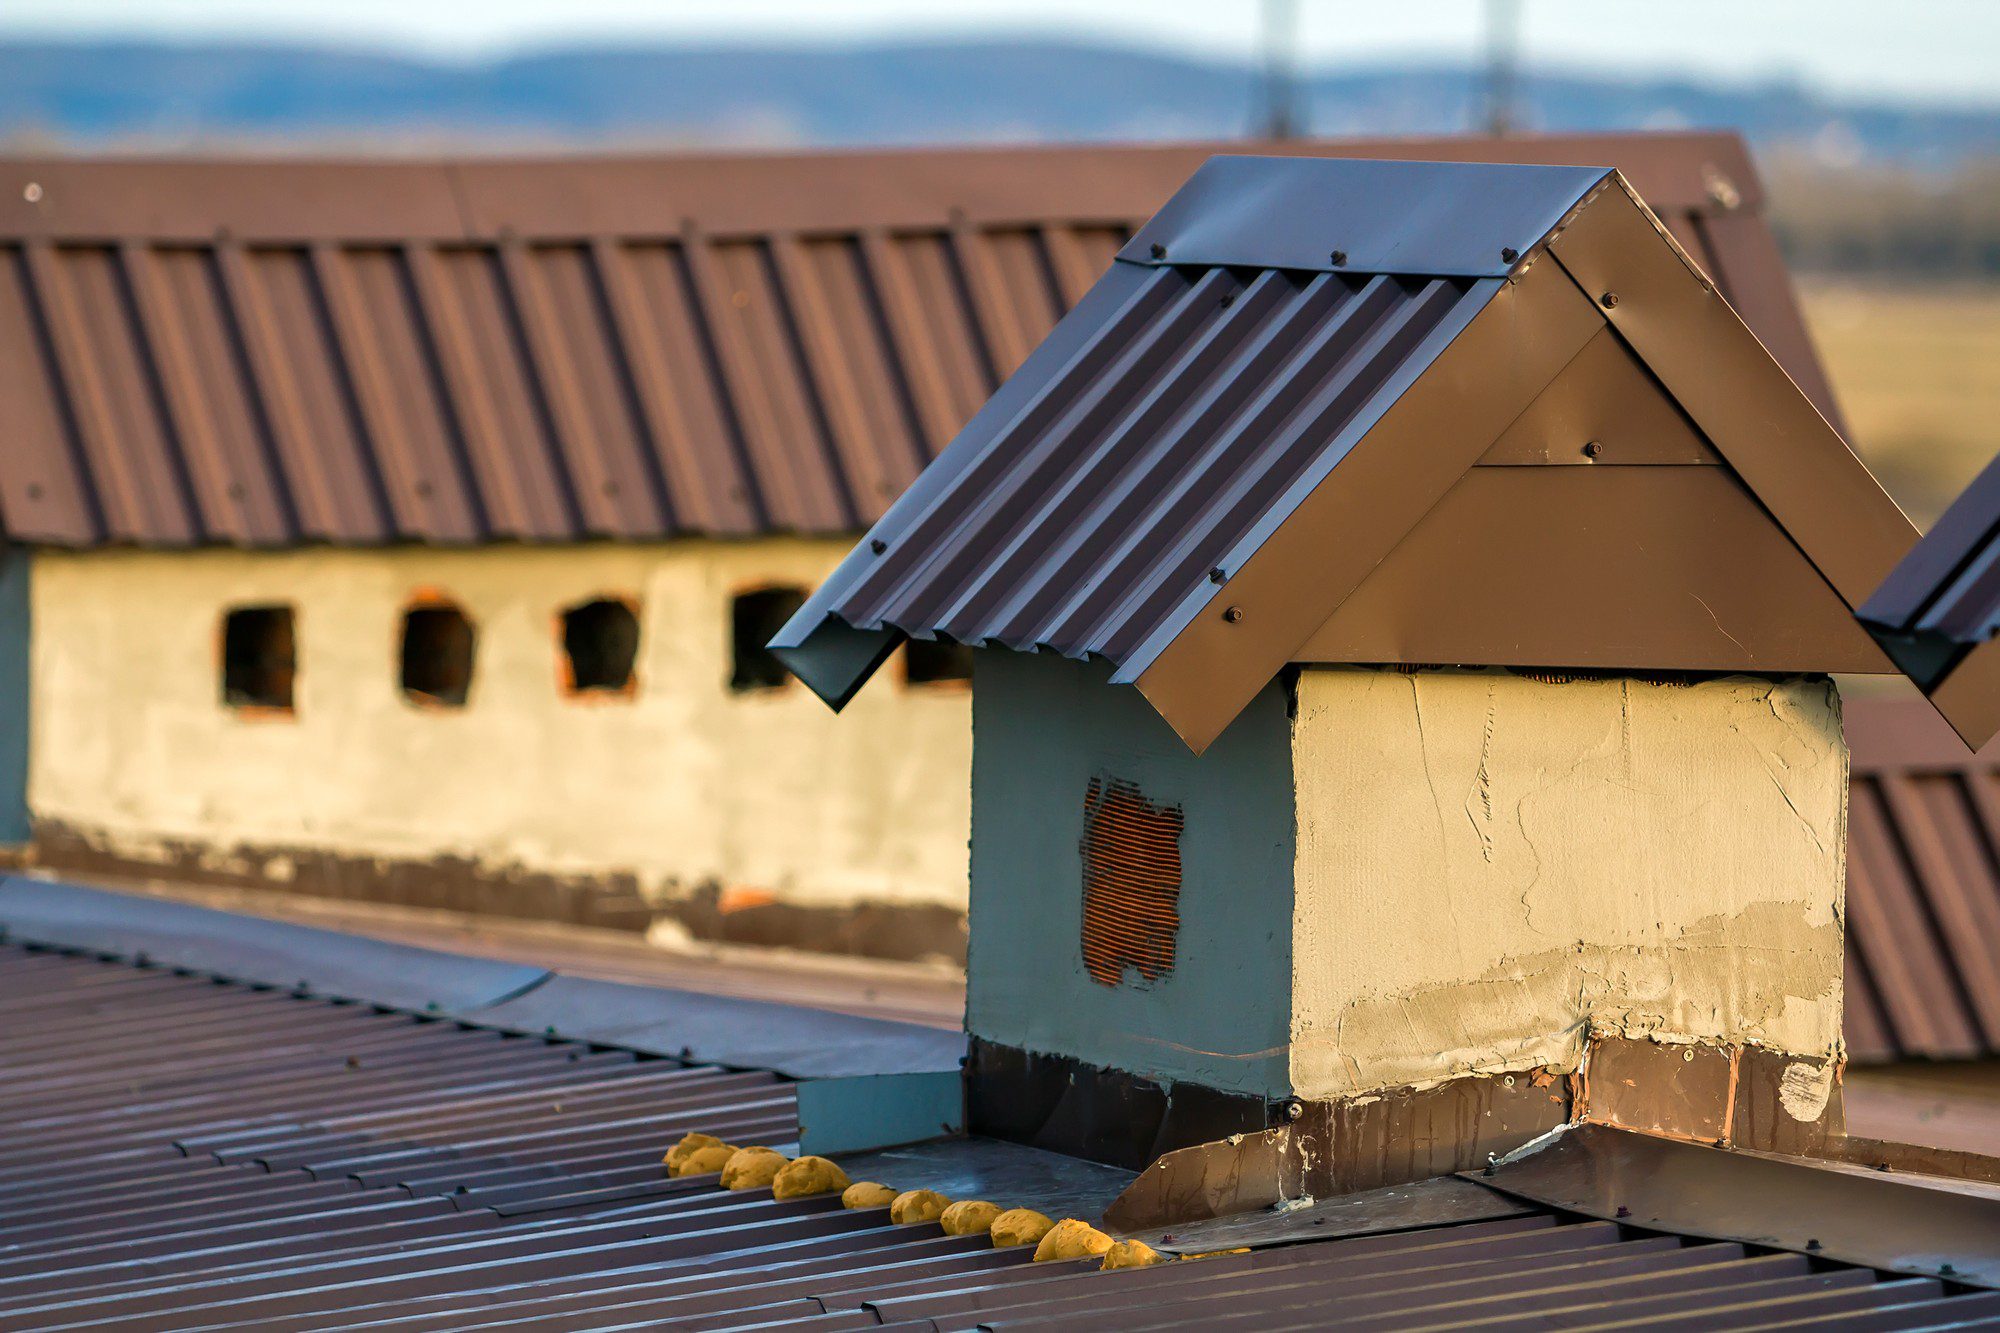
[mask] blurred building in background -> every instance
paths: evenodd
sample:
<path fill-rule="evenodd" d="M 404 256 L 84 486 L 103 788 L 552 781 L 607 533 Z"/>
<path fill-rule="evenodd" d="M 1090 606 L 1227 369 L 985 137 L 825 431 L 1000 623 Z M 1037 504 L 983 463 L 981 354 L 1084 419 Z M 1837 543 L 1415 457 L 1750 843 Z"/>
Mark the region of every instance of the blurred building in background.
<path fill-rule="evenodd" d="M 279 885 L 310 892 L 636 927 L 665 914 L 700 936 L 906 957 L 963 956 L 969 732 L 963 648 L 914 643 L 838 724 L 807 698 L 763 648 L 778 626 L 1098 276 L 1130 231 L 1222 144 L 1164 147 L 356 162 L 11 160 L 0 165 L 0 413 L 10 423 L 0 493 L 12 558 L 5 627 L 21 750 L 8 763 L 16 830 L 45 864 Z M 1283 152 L 1618 165 L 1827 416 L 1839 417 L 1761 213 L 1763 196 L 1740 140 L 1714 135 L 1309 142 Z"/>

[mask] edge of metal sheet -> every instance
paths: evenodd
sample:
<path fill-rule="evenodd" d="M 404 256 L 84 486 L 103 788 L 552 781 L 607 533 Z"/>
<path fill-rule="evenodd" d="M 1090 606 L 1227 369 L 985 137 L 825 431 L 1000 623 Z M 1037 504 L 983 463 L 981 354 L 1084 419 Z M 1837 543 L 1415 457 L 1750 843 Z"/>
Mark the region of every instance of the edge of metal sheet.
<path fill-rule="evenodd" d="M 1946 510 L 1931 529 L 1894 568 L 1855 613 L 1874 629 L 1908 631 L 1929 627 L 1961 643 L 1983 641 L 1983 633 L 1966 634 L 1963 623 L 1928 625 L 1926 614 L 1971 561 L 1992 544 L 2000 527 L 2000 455 L 1996 455 Z"/>
<path fill-rule="evenodd" d="M 1117 254 L 1120 262 L 1471 278 L 1505 278 L 1581 199 L 1611 174 L 1611 168 L 1397 160 L 1218 155 L 1205 162 Z"/>
<path fill-rule="evenodd" d="M 1592 1124 L 1560 1128 L 1468 1178 L 1509 1196 L 1635 1227 L 1749 1243 L 1897 1273 L 1943 1278 L 1968 1285 L 2000 1289 L 2000 1188 L 1952 1182 L 1947 1186 L 1858 1167 L 1730 1150 Z"/>
<path fill-rule="evenodd" d="M 1186 1254 L 1380 1234 L 1528 1215 L 1536 1208 L 1513 1197 L 1454 1176 L 1442 1176 L 1399 1185 L 1361 1191 L 1328 1199 L 1286 1201 L 1257 1210 L 1138 1231 L 1136 1237 L 1162 1252 Z"/>
<path fill-rule="evenodd" d="M 797 1079 L 957 1071 L 964 1056 L 965 1036 L 960 1032 L 762 1001 L 551 974 L 544 983 L 469 1014 L 482 1025 L 534 1035 L 554 1035 L 703 1063 L 769 1070 Z"/>
<path fill-rule="evenodd" d="M 426 1013 L 456 1013 L 496 1003 L 541 985 L 552 974 L 545 968 L 464 956 L 147 897 L 22 876 L 0 878 L 0 926 L 12 940 L 197 972 L 236 981 Z"/>
<path fill-rule="evenodd" d="M 464 1021 L 499 1030 L 582 1041 L 677 1059 L 773 1072 L 795 1079 L 958 1071 L 964 1051 L 963 1033 L 790 1005 L 570 977 L 545 968 L 485 959 L 64 882 L 9 875 L 0 879 L 0 930 L 17 942 L 183 970 L 233 981 Z"/>

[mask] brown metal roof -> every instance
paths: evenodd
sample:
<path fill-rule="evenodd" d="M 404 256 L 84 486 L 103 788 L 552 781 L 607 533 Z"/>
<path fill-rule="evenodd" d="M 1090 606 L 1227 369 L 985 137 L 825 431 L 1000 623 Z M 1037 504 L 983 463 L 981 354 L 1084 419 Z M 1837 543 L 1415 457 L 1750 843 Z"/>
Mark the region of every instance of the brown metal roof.
<path fill-rule="evenodd" d="M 1933 710 L 1917 700 L 1852 701 L 1845 710 L 1852 765 L 1847 905 L 1846 1033 L 1851 1052 L 1859 1060 L 2000 1056 L 2000 742 L 1972 754 Z"/>
<path fill-rule="evenodd" d="M 1219 145 L 425 162 L 0 160 L 0 403 L 11 429 L 0 473 L 0 521 L 13 539 L 65 546 L 426 542 L 853 532 L 873 522 L 1097 278 L 1119 245 Z M 1630 176 L 1825 413 L 1834 407 L 1761 214 L 1762 195 L 1740 141 L 1729 134 L 1338 142 L 1282 152 L 1615 164 Z"/>
<path fill-rule="evenodd" d="M 1652 1224 L 1646 1231 L 1506 1197 L 1427 1215 L 1420 1188 L 1312 1214 L 1318 1228 L 1217 1258 L 1109 1274 L 1086 1262 L 1045 1263 L 928 1225 L 891 1226 L 883 1209 L 843 1211 L 831 1197 L 787 1201 L 717 1189 L 713 1177 L 665 1179 L 659 1151 L 690 1128 L 786 1146 L 796 1124 L 791 1086 L 766 1074 L 691 1065 L 553 1037 L 505 1036 L 479 1026 L 187 975 L 164 968 L 9 944 L 0 947 L 0 1060 L 10 1135 L 0 1154 L 0 1329 L 390 1329 L 732 1327 L 958 1329 L 999 1326 L 1316 1327 L 1336 1308 L 1345 1327 L 1409 1329 L 1484 1324 L 1579 1327 L 1698 1320 L 1713 1329 L 1813 1318 L 1863 1320 L 1868 1328 L 1959 1326 L 2000 1313 L 2000 1295 Z M 1498 1187 L 1532 1193 L 1576 1188 L 1575 1176 L 1537 1165 L 1501 1170 Z M 1653 1173 L 1640 1206 L 1685 1206 Z M 1698 1196 L 1740 1202 L 1722 1181 Z M 975 1155 L 976 1141 L 940 1150 Z M 1897 1225 L 1871 1213 L 1876 1233 Z"/>
<path fill-rule="evenodd" d="M 1126 246 L 1106 274 L 772 641 L 791 669 L 838 708 L 905 636 L 1107 661 L 1115 684 L 1135 684 L 1194 749 L 1205 747 L 1286 662 L 1474 662 L 1499 665 L 1778 672 L 1888 669 L 1850 613 L 1917 539 L 1893 501 L 1614 173 L 1584 168 L 1219 156 L 1205 165 Z M 1496 604 L 1485 616 L 1453 612 L 1453 597 Z"/>

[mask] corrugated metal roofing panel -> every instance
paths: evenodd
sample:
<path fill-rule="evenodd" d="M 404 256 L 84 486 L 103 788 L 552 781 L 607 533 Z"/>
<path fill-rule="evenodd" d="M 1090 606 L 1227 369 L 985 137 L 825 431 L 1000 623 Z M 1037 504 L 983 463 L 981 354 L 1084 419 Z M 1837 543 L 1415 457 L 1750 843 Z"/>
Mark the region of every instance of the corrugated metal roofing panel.
<path fill-rule="evenodd" d="M 778 1080 L 527 1038 L 11 946 L 0 950 L 0 1099 L 16 1132 L 0 1155 L 0 1328 L 472 1329 L 739 1326 L 766 1321 L 843 1328 L 916 1321 L 935 1329 L 1112 1317 L 1123 1326 L 1202 1323 L 1256 1312 L 1268 1325 L 1319 1318 L 1333 1301 L 1349 1314 L 1415 1328 L 1497 1308 L 1544 1318 L 1606 1305 L 1632 1315 L 1751 1306 L 1789 1311 L 1858 1310 L 1919 1303 L 1927 1317 L 1975 1307 L 1932 1282 L 1915 1286 L 1723 1243 L 1687 1247 L 1599 1222 L 1563 1224 L 1551 1213 L 1277 1248 L 1158 1269 L 1099 1275 L 1076 1263 L 1044 1264 L 927 1226 L 891 1227 L 880 1209 L 844 1213 L 830 1198 L 782 1202 L 661 1176 L 659 1147 L 691 1128 L 782 1144 L 794 1131 L 790 1090 Z"/>
<path fill-rule="evenodd" d="M 797 1130 L 792 1086 L 775 1078 L 213 980 L 75 954 L 0 944 L 0 1109 L 12 1131 L 0 1157 L 0 1330 L 94 1328 L 295 1330 L 800 1326 L 962 1328 L 1000 1326 L 1315 1326 L 1333 1309 L 1357 1326 L 1420 1328 L 1494 1319 L 1577 1325 L 1703 1316 L 1711 1327 L 1739 1327 L 1768 1318 L 1866 1314 L 1892 1328 L 1991 1314 L 1992 1297 L 1723 1241 L 1695 1243 L 1504 1200 L 1482 1220 L 1336 1221 L 1334 1236 L 1143 1270 L 1099 1274 L 1090 1263 L 1045 1263 L 928 1225 L 893 1227 L 881 1209 L 844 1211 L 829 1197 L 786 1201 L 714 1188 L 713 1178 L 664 1178 L 660 1150 L 690 1129 L 787 1146 Z"/>
<path fill-rule="evenodd" d="M 1121 263 L 1079 309 L 1073 337 L 1056 336 L 974 422 L 929 477 L 873 531 L 882 549 L 842 567 L 801 613 L 800 625 L 832 615 L 854 628 L 1103 657 L 1124 667 L 1180 618 L 1190 588 L 1227 577 L 1236 545 L 1251 539 L 1288 494 L 1325 474 L 1410 379 L 1490 298 L 1496 282 Z"/>
<path fill-rule="evenodd" d="M 0 476 L 0 519 L 15 540 L 66 545 L 532 540 L 854 531 L 871 524 L 1087 289 L 1119 245 L 1219 145 L 1180 147 L 393 163 L 0 161 L 0 399 L 14 432 Z M 1750 164 L 1733 136 L 1677 135 L 1303 144 L 1285 151 L 1622 165 L 1685 237 L 1704 219 L 1736 221 L 1763 236 Z M 1780 266 L 1761 258 L 1726 275 L 1726 288 L 1826 411 L 1833 410 Z"/>

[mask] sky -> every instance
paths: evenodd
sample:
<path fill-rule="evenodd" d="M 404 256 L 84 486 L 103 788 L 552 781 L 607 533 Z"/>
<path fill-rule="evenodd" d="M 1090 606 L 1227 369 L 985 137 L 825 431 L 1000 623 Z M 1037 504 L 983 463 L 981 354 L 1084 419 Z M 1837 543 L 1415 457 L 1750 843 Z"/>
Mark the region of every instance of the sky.
<path fill-rule="evenodd" d="M 836 39 L 1034 34 L 1097 38 L 1200 54 L 1250 57 L 1256 49 L 1260 0 L 856 0 L 5 0 L 0 5 L 0 35 L 323 41 L 469 60 L 545 45 L 637 41 Z M 1791 78 L 1836 94 L 2000 105 L 2000 0 L 1570 0 L 1521 0 L 1523 58 L 1530 65 L 1680 72 L 1720 82 Z M 1480 50 L 1485 0 L 1299 0 L 1301 47 L 1308 64 L 1327 68 L 1411 55 L 1471 57 Z"/>

